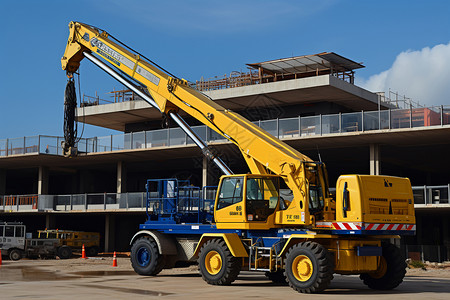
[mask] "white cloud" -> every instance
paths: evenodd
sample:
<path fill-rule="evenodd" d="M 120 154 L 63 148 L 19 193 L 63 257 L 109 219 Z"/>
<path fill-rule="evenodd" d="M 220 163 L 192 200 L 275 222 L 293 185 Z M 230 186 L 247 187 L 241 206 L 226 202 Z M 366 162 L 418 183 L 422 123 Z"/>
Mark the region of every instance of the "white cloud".
<path fill-rule="evenodd" d="M 450 43 L 437 45 L 431 48 L 427 47 L 417 51 L 408 50 L 401 53 L 397 56 L 391 68 L 378 74 L 372 76 L 366 80 L 361 78 L 357 78 L 356 84 L 374 92 L 384 92 L 388 93 L 388 89 L 410 98 L 414 101 L 418 101 L 423 105 L 450 105 Z"/>

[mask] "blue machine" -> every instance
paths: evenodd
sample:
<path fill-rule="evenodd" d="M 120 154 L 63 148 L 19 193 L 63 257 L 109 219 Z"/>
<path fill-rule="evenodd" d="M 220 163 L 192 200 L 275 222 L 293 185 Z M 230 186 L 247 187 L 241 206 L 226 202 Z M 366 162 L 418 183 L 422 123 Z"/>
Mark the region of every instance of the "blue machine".
<path fill-rule="evenodd" d="M 198 224 L 209 223 L 213 220 L 213 207 L 215 194 L 217 187 L 213 186 L 204 187 L 202 190 L 198 187 L 191 185 L 190 180 L 179 180 L 175 178 L 167 179 L 151 179 L 147 180 L 146 189 L 147 193 L 146 210 L 148 218 L 147 224 L 181 224 L 194 223 Z"/>

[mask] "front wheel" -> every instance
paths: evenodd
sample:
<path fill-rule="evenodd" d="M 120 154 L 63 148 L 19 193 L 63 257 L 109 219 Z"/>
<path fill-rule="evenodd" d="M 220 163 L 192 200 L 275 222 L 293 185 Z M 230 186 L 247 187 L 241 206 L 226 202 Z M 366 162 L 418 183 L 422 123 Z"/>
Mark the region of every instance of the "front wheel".
<path fill-rule="evenodd" d="M 326 289 L 331 281 L 334 273 L 333 266 L 330 256 L 326 248 L 319 244 L 314 242 L 302 242 L 291 247 L 288 251 L 286 255 L 285 274 L 289 284 L 296 291 L 303 293 L 317 293 Z"/>
<path fill-rule="evenodd" d="M 22 257 L 22 252 L 18 249 L 12 249 L 9 253 L 9 258 L 14 261 L 20 260 Z"/>
<path fill-rule="evenodd" d="M 233 256 L 224 241 L 220 239 L 214 239 L 206 242 L 201 248 L 198 261 L 199 264 L 198 268 L 203 278 L 208 284 L 217 285 L 229 285 L 234 281 L 235 281 L 241 270 L 241 263 L 240 259 Z"/>
<path fill-rule="evenodd" d="M 164 260 L 163 256 L 159 254 L 158 248 L 156 242 L 148 236 L 145 236 L 138 239 L 133 245 L 131 249 L 131 262 L 132 266 L 136 273 L 140 275 L 155 276 L 163 269 L 164 265 Z"/>
<path fill-rule="evenodd" d="M 382 247 L 382 255 L 380 258 L 380 262 L 377 271 L 372 273 L 365 273 L 360 275 L 360 278 L 369 288 L 379 290 L 388 290 L 396 288 L 402 282 L 404 277 L 406 273 L 406 264 L 404 259 L 403 259 L 399 248 L 392 244 L 384 244 Z"/>

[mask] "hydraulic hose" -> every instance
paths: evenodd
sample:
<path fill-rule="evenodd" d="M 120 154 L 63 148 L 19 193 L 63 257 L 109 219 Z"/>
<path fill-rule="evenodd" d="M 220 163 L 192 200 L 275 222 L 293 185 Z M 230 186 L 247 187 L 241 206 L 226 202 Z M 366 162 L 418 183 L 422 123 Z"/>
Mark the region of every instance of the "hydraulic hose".
<path fill-rule="evenodd" d="M 64 100 L 64 141 L 63 145 L 64 153 L 70 153 L 70 148 L 73 148 L 75 146 L 77 135 L 77 124 L 75 120 L 75 115 L 77 103 L 76 95 L 75 82 L 72 76 L 68 81 L 65 89 Z"/>

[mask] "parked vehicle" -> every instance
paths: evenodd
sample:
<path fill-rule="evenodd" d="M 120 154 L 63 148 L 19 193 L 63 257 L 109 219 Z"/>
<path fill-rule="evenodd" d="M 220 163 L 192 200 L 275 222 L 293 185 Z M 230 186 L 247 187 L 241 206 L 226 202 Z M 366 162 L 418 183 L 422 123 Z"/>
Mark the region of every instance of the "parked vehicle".
<path fill-rule="evenodd" d="M 54 238 L 45 239 L 33 238 L 31 233 L 26 233 L 26 226 L 21 222 L 0 222 L 0 243 L 1 255 L 7 256 L 12 260 L 16 261 L 24 257 L 33 258 L 53 258 L 57 256 L 63 259 L 71 257 L 66 255 L 70 247 L 62 244 L 60 239 Z"/>
<path fill-rule="evenodd" d="M 81 252 L 83 244 L 85 246 L 86 256 L 94 256 L 98 255 L 99 250 L 100 238 L 100 234 L 97 232 L 89 232 L 66 230 L 47 230 L 38 230 L 38 238 L 43 239 L 56 239 L 60 240 L 61 245 L 68 246 L 60 249 L 65 253 L 59 253 L 63 256 L 66 257 L 66 256 L 70 257 L 73 251 L 77 252 Z"/>

